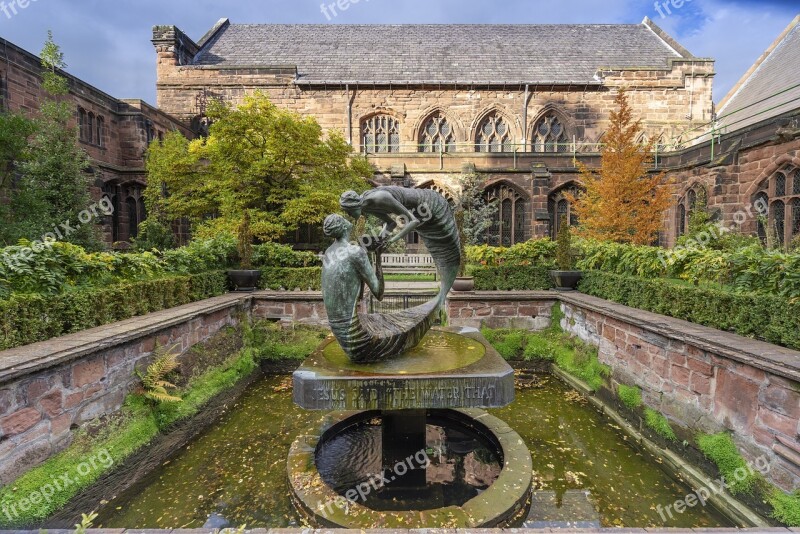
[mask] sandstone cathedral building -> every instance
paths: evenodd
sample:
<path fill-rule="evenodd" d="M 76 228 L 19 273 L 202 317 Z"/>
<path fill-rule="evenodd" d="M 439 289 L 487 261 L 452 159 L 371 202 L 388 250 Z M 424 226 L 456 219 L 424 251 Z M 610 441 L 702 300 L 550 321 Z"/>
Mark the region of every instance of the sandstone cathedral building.
<path fill-rule="evenodd" d="M 713 101 L 714 60 L 695 56 L 649 19 L 635 25 L 305 25 L 233 24 L 224 18 L 197 42 L 172 25 L 152 29 L 157 63 L 157 108 L 135 101 L 119 101 L 74 78 L 70 78 L 82 143 L 95 164 L 95 196 L 106 195 L 119 209 L 105 224 L 109 242 L 125 241 L 135 236 L 138 223 L 146 217 L 140 195 L 146 178 L 142 159 L 148 143 L 174 128 L 189 136 L 202 135 L 206 126 L 205 109 L 213 98 L 236 104 L 247 95 L 261 90 L 278 106 L 315 118 L 326 131 L 337 131 L 375 166 L 374 183 L 436 189 L 452 200 L 457 194 L 459 175 L 476 171 L 485 181 L 485 195 L 499 207 L 487 243 L 506 246 L 556 233 L 563 216 L 575 223 L 566 193 L 581 190 L 578 162 L 595 168 L 616 95 L 624 87 L 643 132 L 640 142 L 655 141 L 654 172 L 666 171 L 676 186 L 673 205 L 665 215 L 660 244 L 670 246 L 687 230 L 689 215 L 702 192 L 715 219 L 750 233 L 764 234 L 768 223 L 784 244 L 800 236 L 800 83 L 800 20 L 798 16 L 718 106 Z M 0 93 L 6 109 L 33 109 L 38 99 L 38 65 L 34 56 L 4 41 L 4 63 L 0 65 Z M 317 229 L 307 226 L 286 239 L 300 247 L 315 243 L 320 237 Z M 739 218 L 742 211 L 758 200 L 769 205 L 769 219 Z"/>

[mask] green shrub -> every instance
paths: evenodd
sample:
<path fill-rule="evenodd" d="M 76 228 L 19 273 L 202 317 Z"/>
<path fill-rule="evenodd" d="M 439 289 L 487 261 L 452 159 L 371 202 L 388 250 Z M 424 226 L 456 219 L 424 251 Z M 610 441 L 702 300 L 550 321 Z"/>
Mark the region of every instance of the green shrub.
<path fill-rule="evenodd" d="M 486 245 L 467 247 L 467 262 L 473 265 L 486 266 L 515 265 L 538 265 L 550 268 L 555 267 L 556 243 L 548 238 L 532 240 L 509 247 L 493 247 Z"/>
<path fill-rule="evenodd" d="M 718 434 L 697 436 L 697 444 L 702 453 L 717 466 L 726 483 L 731 494 L 735 495 L 744 493 L 751 494 L 755 488 L 759 478 L 748 465 L 739 452 L 731 436 L 724 432 Z"/>
<path fill-rule="evenodd" d="M 599 362 L 597 348 L 586 344 L 578 339 L 570 337 L 566 334 L 561 334 L 561 346 L 557 347 L 554 357 L 556 365 L 561 369 L 585 382 L 595 392 L 603 386 L 606 377 L 610 376 L 610 368 Z"/>
<path fill-rule="evenodd" d="M 523 351 L 524 360 L 528 361 L 537 360 L 544 360 L 553 361 L 555 358 L 556 346 L 552 341 L 543 336 L 535 335 L 528 336 L 528 338 Z"/>
<path fill-rule="evenodd" d="M 661 437 L 669 441 L 677 441 L 677 437 L 667 419 L 664 415 L 652 409 L 648 408 L 645 411 L 645 422 L 648 427 Z"/>
<path fill-rule="evenodd" d="M 262 273 L 259 283 L 261 289 L 279 290 L 294 291 L 292 290 L 313 291 L 320 291 L 322 271 L 321 267 L 309 267 L 307 268 L 265 268 L 261 269 Z"/>
<path fill-rule="evenodd" d="M 549 275 L 550 268 L 541 266 L 505 265 L 500 266 L 472 268 L 471 273 L 475 280 L 475 289 L 482 291 L 530 290 L 530 291 L 551 289 L 553 285 Z"/>
<path fill-rule="evenodd" d="M 482 334 L 505 360 L 519 360 L 522 358 L 527 336 L 527 332 L 522 330 L 506 329 L 483 329 Z"/>
<path fill-rule="evenodd" d="M 618 385 L 618 396 L 622 403 L 630 410 L 636 410 L 643 405 L 641 388 L 637 387 L 633 387 L 622 384 Z"/>
<path fill-rule="evenodd" d="M 253 263 L 257 269 L 270 267 L 289 268 L 318 267 L 322 264 L 321 258 L 315 253 L 307 251 L 295 251 L 291 246 L 274 243 L 266 243 L 253 247 Z"/>
<path fill-rule="evenodd" d="M 227 291 L 227 278 L 223 271 L 196 275 L 176 276 L 161 279 L 137 281 L 98 288 L 78 289 L 58 295 L 30 295 L 16 294 L 5 300 L 0 300 L 0 350 L 21 346 L 127 319 L 132 317 L 166 309 L 223 294 Z"/>
<path fill-rule="evenodd" d="M 768 496 L 767 499 L 769 503 L 773 508 L 773 517 L 782 523 L 791 527 L 800 527 L 800 489 L 791 494 L 787 494 L 775 487 Z"/>
<path fill-rule="evenodd" d="M 267 322 L 259 322 L 245 328 L 244 333 L 245 348 L 252 354 L 254 360 L 258 361 L 295 360 L 304 360 L 316 350 L 329 333 L 326 329 L 301 325 L 297 325 L 292 328 L 283 328 L 278 324 Z"/>
<path fill-rule="evenodd" d="M 685 320 L 725 331 L 730 331 L 746 337 L 759 338 L 772 343 L 800 350 L 800 301 L 795 301 L 779 296 L 756 294 L 740 294 L 718 289 L 692 286 L 664 279 L 647 280 L 642 278 L 593 271 L 585 273 L 579 288 L 582 292 L 629 306 Z"/>

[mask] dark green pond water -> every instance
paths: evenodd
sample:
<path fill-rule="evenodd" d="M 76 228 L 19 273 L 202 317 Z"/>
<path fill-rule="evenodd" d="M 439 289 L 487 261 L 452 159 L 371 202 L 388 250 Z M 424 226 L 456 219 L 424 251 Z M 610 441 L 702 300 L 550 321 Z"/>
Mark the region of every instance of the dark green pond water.
<path fill-rule="evenodd" d="M 101 512 L 96 524 L 109 528 L 196 528 L 246 525 L 250 528 L 293 527 L 302 525 L 290 502 L 286 471 L 286 459 L 291 444 L 298 434 L 322 419 L 321 414 L 303 411 L 292 404 L 289 378 L 264 379 L 251 388 L 234 408 L 209 432 L 181 451 L 148 480 L 145 486 L 111 501 Z M 657 506 L 666 507 L 690 493 L 689 488 L 674 481 L 660 469 L 656 461 L 631 447 L 622 433 L 571 390 L 555 378 L 545 377 L 538 387 L 518 391 L 515 403 L 507 408 L 491 411 L 518 431 L 531 451 L 535 473 L 534 505 L 543 519 L 593 521 L 609 527 L 723 527 L 733 525 L 712 509 L 698 507 L 663 521 Z"/>

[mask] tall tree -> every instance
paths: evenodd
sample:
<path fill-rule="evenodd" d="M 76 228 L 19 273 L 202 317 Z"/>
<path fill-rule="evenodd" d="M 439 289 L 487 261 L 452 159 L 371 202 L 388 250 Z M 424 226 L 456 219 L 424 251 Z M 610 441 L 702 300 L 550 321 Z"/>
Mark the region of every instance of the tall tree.
<path fill-rule="evenodd" d="M 577 196 L 568 195 L 580 222 L 577 234 L 592 238 L 638 244 L 651 244 L 655 241 L 662 226 L 664 214 L 671 202 L 670 184 L 664 173 L 651 174 L 654 140 L 643 146 L 635 141 L 642 130 L 640 121 L 634 121 L 626 92 L 621 89 L 615 99 L 617 109 L 611 113 L 609 130 L 605 133 L 600 170 L 595 172 L 578 162 L 585 191 Z"/>
<path fill-rule="evenodd" d="M 479 245 L 486 242 L 486 231 L 492 226 L 494 218 L 498 210 L 497 202 L 487 202 L 484 192 L 485 179 L 473 171 L 462 174 L 459 180 L 462 189 L 458 197 L 457 210 L 463 211 L 463 223 L 462 231 L 466 245 Z"/>
<path fill-rule="evenodd" d="M 312 118 L 305 118 L 277 107 L 261 92 L 247 97 L 238 108 L 216 100 L 209 107 L 208 114 L 211 124 L 208 137 L 190 141 L 176 132 L 167 135 L 162 143 L 154 142 L 149 149 L 147 161 L 148 187 L 145 193 L 149 211 L 170 220 L 187 217 L 197 235 L 206 236 L 224 232 L 235 234 L 247 212 L 253 236 L 265 240 L 276 240 L 303 224 L 321 223 L 328 214 L 339 211 L 339 195 L 348 189 L 363 190 L 368 188 L 367 179 L 373 175 L 373 169 L 364 157 L 351 157 L 352 148 L 335 132 L 324 138 L 321 126 Z"/>
<path fill-rule="evenodd" d="M 57 70 L 66 68 L 62 52 L 53 39 L 52 32 L 48 32 L 48 38 L 40 55 L 42 68 L 42 88 L 45 94 L 38 113 L 33 119 L 34 129 L 28 140 L 24 155 L 19 157 L 15 170 L 19 178 L 10 192 L 5 217 L 8 223 L 1 237 L 6 244 L 14 243 L 19 239 L 37 240 L 47 233 L 60 234 L 59 239 L 93 249 L 100 247 L 95 223 L 82 224 L 78 215 L 92 203 L 89 192 L 90 178 L 85 171 L 89 166 L 88 157 L 79 145 L 77 129 L 73 124 L 74 110 L 69 98 L 69 85 L 67 79 L 59 74 Z"/>

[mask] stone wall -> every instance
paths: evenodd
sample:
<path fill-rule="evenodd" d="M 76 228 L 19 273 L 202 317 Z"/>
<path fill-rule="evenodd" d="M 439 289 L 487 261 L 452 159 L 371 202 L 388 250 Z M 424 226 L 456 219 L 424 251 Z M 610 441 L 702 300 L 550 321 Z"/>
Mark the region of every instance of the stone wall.
<path fill-rule="evenodd" d="M 249 312 L 249 298 L 234 294 L 216 298 L 81 332 L 49 341 L 0 352 L 0 484 L 7 484 L 24 471 L 38 464 L 67 447 L 73 438 L 73 431 L 89 421 L 114 413 L 120 409 L 126 396 L 139 382 L 133 371 L 147 366 L 155 346 L 170 347 L 177 344 L 175 352 L 183 353 L 196 344 L 209 338 L 226 326 L 238 323 L 240 314 Z"/>
<path fill-rule="evenodd" d="M 327 326 L 327 315 L 321 292 L 262 292 L 255 295 L 253 304 L 252 313 L 253 318 L 288 323 L 299 323 L 316 326 Z"/>
<path fill-rule="evenodd" d="M 551 325 L 552 308 L 558 301 L 556 294 L 548 292 L 514 292 L 512 299 L 509 292 L 451 292 L 447 302 L 448 323 L 452 326 L 482 328 L 511 328 L 538 331 L 546 329 Z"/>
<path fill-rule="evenodd" d="M 753 461 L 763 456 L 770 460 L 770 479 L 785 490 L 792 491 L 800 487 L 800 353 L 765 343 L 614 304 L 592 297 L 577 294 L 562 297 L 565 316 L 561 327 L 599 348 L 599 360 L 612 368 L 612 388 L 619 384 L 641 387 L 644 404 L 662 413 L 674 424 L 688 430 L 691 434 L 730 431 L 747 460 Z"/>
<path fill-rule="evenodd" d="M 66 99 L 74 109 L 75 118 L 72 124 L 77 127 L 79 108 L 103 120 L 100 141 L 94 134 L 92 143 L 81 138 L 80 146 L 92 160 L 90 191 L 94 199 L 99 200 L 104 192 L 111 195 L 117 206 L 117 233 L 112 232 L 110 216 L 103 222 L 107 242 L 128 240 L 130 231 L 129 220 L 125 202 L 129 198 L 140 199 L 142 190 L 146 182 L 144 155 L 149 142 L 175 130 L 193 138 L 193 132 L 181 122 L 140 100 L 119 100 L 65 72 L 60 72 L 68 79 L 70 92 Z M 35 113 L 47 96 L 42 87 L 40 58 L 0 38 L 0 109 L 28 114 Z"/>

